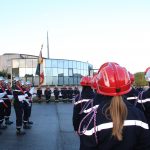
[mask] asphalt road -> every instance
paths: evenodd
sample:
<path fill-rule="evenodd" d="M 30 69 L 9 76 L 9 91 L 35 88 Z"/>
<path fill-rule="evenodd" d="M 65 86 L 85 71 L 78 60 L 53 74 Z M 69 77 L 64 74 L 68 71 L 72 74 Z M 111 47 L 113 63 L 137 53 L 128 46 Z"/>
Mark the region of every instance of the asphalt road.
<path fill-rule="evenodd" d="M 25 130 L 26 131 L 26 135 L 22 136 L 16 136 L 15 117 L 14 109 L 12 106 L 12 116 L 10 120 L 13 120 L 14 122 L 13 124 L 8 126 L 8 127 L 5 131 L 1 130 L 2 134 L 0 136 L 0 150 L 78 150 L 79 148 L 79 140 L 77 136 L 74 132 L 73 130 L 72 123 L 72 104 L 70 103 L 50 103 L 48 104 L 44 103 L 38 104 L 34 103 L 33 106 L 31 119 L 34 123 L 31 129 Z"/>

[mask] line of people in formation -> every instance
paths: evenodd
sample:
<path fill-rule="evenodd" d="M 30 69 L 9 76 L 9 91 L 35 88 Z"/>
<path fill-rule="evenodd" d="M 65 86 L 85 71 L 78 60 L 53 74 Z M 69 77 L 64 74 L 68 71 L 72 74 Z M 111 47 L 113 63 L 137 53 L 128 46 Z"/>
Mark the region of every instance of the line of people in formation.
<path fill-rule="evenodd" d="M 30 81 L 25 82 L 18 77 L 15 77 L 13 81 L 13 85 L 12 89 L 11 86 L 10 82 L 9 82 L 1 76 L 0 79 L 0 129 L 7 129 L 7 126 L 13 124 L 13 121 L 10 121 L 11 111 L 11 105 L 13 104 L 16 116 L 16 135 L 24 135 L 25 133 L 26 132 L 22 129 L 30 129 L 33 123 L 33 122 L 29 120 L 30 116 L 31 116 L 32 104 L 32 97 L 34 90 L 35 89 L 31 87 L 32 85 Z M 0 134 L 2 133 L 1 131 Z"/>
<path fill-rule="evenodd" d="M 80 92 L 77 86 L 74 87 L 74 89 L 70 86 L 68 87 L 64 86 L 61 88 L 59 89 L 56 85 L 53 90 L 52 92 L 51 88 L 48 86 L 47 86 L 44 91 L 44 95 L 47 103 L 50 102 L 51 96 L 53 92 L 54 95 L 54 100 L 57 101 L 61 98 L 64 100 L 69 99 L 69 100 L 73 100 L 73 98 L 80 94 Z M 37 90 L 37 96 L 39 101 L 40 101 L 43 94 L 42 91 L 41 87 L 38 87 Z"/>
<path fill-rule="evenodd" d="M 114 62 L 106 62 L 101 66 L 96 74 L 92 77 L 86 76 L 82 77 L 80 82 L 82 89 L 80 96 L 77 97 L 74 103 L 73 114 L 73 125 L 75 133 L 79 136 L 80 142 L 80 150 L 150 150 L 150 87 L 150 67 L 147 68 L 145 72 L 145 78 L 149 85 L 148 89 L 142 90 L 143 89 L 137 90 L 133 85 L 134 79 L 134 75 L 118 64 Z"/>

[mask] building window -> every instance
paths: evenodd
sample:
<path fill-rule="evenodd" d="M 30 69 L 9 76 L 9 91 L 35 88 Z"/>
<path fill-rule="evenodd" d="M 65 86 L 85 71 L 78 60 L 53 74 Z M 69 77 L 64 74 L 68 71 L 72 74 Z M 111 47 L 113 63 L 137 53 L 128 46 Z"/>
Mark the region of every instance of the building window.
<path fill-rule="evenodd" d="M 68 76 L 68 69 L 64 69 L 64 76 Z"/>
<path fill-rule="evenodd" d="M 73 68 L 77 68 L 77 62 L 75 61 L 73 61 Z"/>
<path fill-rule="evenodd" d="M 57 67 L 57 60 L 52 60 L 52 67 L 55 67 L 53 68 Z"/>
<path fill-rule="evenodd" d="M 58 73 L 57 68 L 52 68 L 52 73 L 53 75 L 51 76 L 58 76 Z"/>
<path fill-rule="evenodd" d="M 13 68 L 19 68 L 19 59 L 15 59 L 17 60 L 13 60 L 12 65 Z"/>
<path fill-rule="evenodd" d="M 59 76 L 58 79 L 58 85 L 63 85 L 64 83 L 63 79 L 65 79 L 63 77 Z"/>
<path fill-rule="evenodd" d="M 80 62 L 77 62 L 77 69 L 81 69 L 81 65 Z"/>
<path fill-rule="evenodd" d="M 33 59 L 32 62 L 32 67 L 35 68 L 37 67 L 38 61 L 37 59 Z"/>
<path fill-rule="evenodd" d="M 73 85 L 73 77 L 69 77 L 69 85 Z"/>
<path fill-rule="evenodd" d="M 68 68 L 68 61 L 66 60 L 64 60 L 64 68 Z"/>
<path fill-rule="evenodd" d="M 45 67 L 46 67 L 50 68 L 51 66 L 51 60 L 47 59 L 45 61 Z"/>
<path fill-rule="evenodd" d="M 71 61 L 69 61 L 69 68 L 73 68 L 73 62 Z"/>
<path fill-rule="evenodd" d="M 58 68 L 64 68 L 64 61 L 62 60 L 58 60 Z"/>
<path fill-rule="evenodd" d="M 32 68 L 32 59 L 26 59 L 26 63 L 24 64 L 26 64 L 26 68 Z"/>
<path fill-rule="evenodd" d="M 73 76 L 73 69 L 71 68 L 69 68 L 68 71 L 69 76 Z"/>
<path fill-rule="evenodd" d="M 64 84 L 67 85 L 68 85 L 68 76 L 65 76 L 64 79 Z"/>
<path fill-rule="evenodd" d="M 25 59 L 20 59 L 19 63 L 20 61 L 19 66 L 21 68 L 25 68 L 26 64 L 25 66 Z"/>
<path fill-rule="evenodd" d="M 53 68 L 45 68 L 45 76 L 52 76 L 53 74 L 52 75 L 53 70 L 52 72 Z"/>

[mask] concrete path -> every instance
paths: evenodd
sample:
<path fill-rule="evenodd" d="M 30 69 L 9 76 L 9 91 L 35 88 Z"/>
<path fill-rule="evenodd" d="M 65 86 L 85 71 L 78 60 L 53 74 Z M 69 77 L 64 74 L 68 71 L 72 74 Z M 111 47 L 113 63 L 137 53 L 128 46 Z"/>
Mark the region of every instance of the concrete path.
<path fill-rule="evenodd" d="M 26 131 L 26 135 L 20 137 L 16 136 L 15 121 L 15 115 L 13 106 L 12 108 L 12 116 L 11 120 L 13 120 L 14 124 L 9 126 L 5 131 L 1 130 L 2 134 L 1 136 L 0 134 L 0 150 L 78 150 L 79 148 L 79 140 L 77 136 L 74 133 L 72 125 L 72 104 L 70 103 L 50 103 L 48 104 L 42 103 L 40 104 L 33 104 L 32 115 L 31 119 L 34 123 L 32 129 L 28 130 L 24 130 Z"/>

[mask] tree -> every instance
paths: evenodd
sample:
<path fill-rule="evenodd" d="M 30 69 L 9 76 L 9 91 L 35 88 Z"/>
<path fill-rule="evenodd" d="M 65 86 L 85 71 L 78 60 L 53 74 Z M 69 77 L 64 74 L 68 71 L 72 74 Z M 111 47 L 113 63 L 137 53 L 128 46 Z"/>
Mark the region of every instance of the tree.
<path fill-rule="evenodd" d="M 11 79 L 11 74 L 7 72 L 9 71 L 6 69 L 7 70 L 2 69 L 4 70 L 0 71 L 0 76 L 7 77 L 5 78 Z"/>
<path fill-rule="evenodd" d="M 144 72 L 138 72 L 134 74 L 135 80 L 134 85 L 137 86 L 144 86 L 148 85 L 147 80 L 146 82 Z"/>

